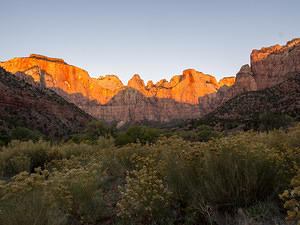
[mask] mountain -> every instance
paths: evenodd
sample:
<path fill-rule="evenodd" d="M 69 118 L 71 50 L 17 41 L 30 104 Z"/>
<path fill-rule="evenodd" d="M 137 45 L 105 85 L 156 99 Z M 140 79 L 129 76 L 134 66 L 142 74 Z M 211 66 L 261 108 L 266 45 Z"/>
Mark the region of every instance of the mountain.
<path fill-rule="evenodd" d="M 233 85 L 235 77 L 229 77 L 222 80 L 218 83 L 214 77 L 191 69 L 183 71 L 183 74 L 174 76 L 169 82 L 163 79 L 155 84 L 149 80 L 146 86 L 143 81 L 137 73 L 131 78 L 126 86 L 121 82 L 117 76 L 113 75 L 100 76 L 99 78 L 91 78 L 86 71 L 68 64 L 63 59 L 52 58 L 40 55 L 32 54 L 28 57 L 11 59 L 6 62 L 1 62 L 0 66 L 12 73 L 16 73 L 21 72 L 33 78 L 35 82 L 40 82 L 42 86 L 53 90 L 67 100 L 75 104 L 82 109 L 96 118 L 108 121 L 130 121 L 151 120 L 163 122 L 167 122 L 176 119 L 196 118 L 202 115 L 202 111 L 199 107 L 198 102 L 198 98 L 206 94 L 216 92 L 222 85 Z M 134 98 L 136 101 L 129 101 Z"/>
<path fill-rule="evenodd" d="M 97 78 L 91 78 L 87 72 L 77 67 L 67 64 L 64 60 L 33 54 L 28 57 L 16 58 L 0 63 L 3 68 L 14 74 L 23 73 L 32 78 L 42 86 L 51 89 L 68 101 L 73 103 L 83 110 L 96 118 L 108 121 L 115 121 L 134 122 L 145 121 L 168 122 L 173 120 L 199 118 L 213 111 L 235 97 L 248 92 L 263 90 L 279 84 L 300 73 L 300 39 L 293 39 L 283 46 L 279 45 L 253 50 L 250 56 L 250 65 L 243 65 L 235 77 L 224 78 L 218 82 L 213 76 L 190 69 L 183 71 L 182 75 L 174 75 L 170 81 L 163 79 L 155 84 L 150 80 L 146 84 L 137 73 L 131 78 L 126 86 L 114 75 L 101 76 Z"/>
<path fill-rule="evenodd" d="M 47 139 L 58 138 L 62 138 L 71 134 L 79 131 L 85 127 L 93 118 L 73 104 L 68 102 L 53 91 L 43 87 L 41 84 L 35 82 L 32 78 L 21 72 L 16 73 L 16 76 L 6 71 L 0 67 L 0 133 L 10 133 L 10 130 L 17 127 L 25 127 L 43 134 Z"/>
<path fill-rule="evenodd" d="M 300 39 L 294 39 L 283 46 L 276 45 L 266 48 L 262 48 L 259 50 L 253 50 L 250 57 L 251 66 L 247 65 L 242 66 L 239 72 L 237 73 L 235 83 L 230 87 L 224 86 L 214 93 L 199 98 L 199 103 L 204 111 L 204 114 L 211 112 L 215 109 L 234 97 L 247 92 L 250 91 L 262 90 L 278 84 L 300 73 Z"/>
<path fill-rule="evenodd" d="M 278 84 L 271 87 L 260 90 L 247 92 L 236 96 L 203 117 L 199 120 L 193 120 L 187 123 L 192 125 L 192 127 L 196 127 L 201 124 L 206 124 L 214 127 L 220 130 L 225 130 L 237 128 L 246 130 L 253 129 L 257 130 L 266 123 L 273 123 L 267 126 L 276 126 L 276 124 L 288 122 L 292 117 L 296 120 L 300 121 L 300 72 Z M 286 117 L 287 115 L 291 117 Z"/>

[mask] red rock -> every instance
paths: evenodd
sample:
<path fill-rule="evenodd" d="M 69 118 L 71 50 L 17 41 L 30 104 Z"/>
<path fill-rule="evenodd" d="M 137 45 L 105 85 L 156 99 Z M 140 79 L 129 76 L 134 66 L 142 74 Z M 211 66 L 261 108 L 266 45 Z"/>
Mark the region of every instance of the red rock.
<path fill-rule="evenodd" d="M 140 120 L 145 119 L 166 121 L 171 119 L 199 117 L 205 113 L 209 112 L 224 103 L 228 100 L 242 93 L 263 89 L 275 85 L 300 72 L 300 39 L 294 39 L 283 46 L 277 45 L 259 50 L 253 50 L 251 54 L 251 68 L 248 64 L 243 66 L 235 78 L 231 77 L 222 79 L 218 83 L 214 77 L 210 75 L 204 74 L 193 69 L 184 70 L 182 75 L 175 75 L 169 82 L 163 79 L 155 84 L 151 81 L 148 82 L 146 87 L 143 80 L 136 74 L 131 78 L 125 87 L 117 76 L 109 75 L 96 79 L 90 77 L 86 71 L 68 64 L 61 59 L 52 58 L 34 54 L 27 58 L 16 58 L 0 64 L 4 68 L 12 73 L 23 72 L 42 85 L 53 89 L 58 93 L 96 117 L 110 121 L 115 120 Z"/>
<path fill-rule="evenodd" d="M 276 45 L 258 50 L 253 50 L 251 54 L 251 69 L 253 73 L 258 86 L 258 89 L 262 89 L 273 86 L 300 72 L 300 39 L 292 39 L 294 40 L 287 42 L 286 46 Z"/>
<path fill-rule="evenodd" d="M 0 111 L 2 128 L 7 132 L 11 129 L 17 126 L 26 127 L 32 130 L 38 131 L 43 134 L 48 139 L 55 137 L 65 137 L 84 129 L 84 128 L 93 118 L 89 115 L 81 110 L 73 104 L 68 102 L 51 90 L 43 88 L 37 83 L 35 83 L 31 77 L 19 72 L 15 76 L 7 72 L 2 68 L 0 66 Z"/>
<path fill-rule="evenodd" d="M 235 77 L 226 77 L 222 78 L 218 83 L 220 88 L 221 87 L 224 85 L 231 86 L 233 85 L 235 81 Z"/>

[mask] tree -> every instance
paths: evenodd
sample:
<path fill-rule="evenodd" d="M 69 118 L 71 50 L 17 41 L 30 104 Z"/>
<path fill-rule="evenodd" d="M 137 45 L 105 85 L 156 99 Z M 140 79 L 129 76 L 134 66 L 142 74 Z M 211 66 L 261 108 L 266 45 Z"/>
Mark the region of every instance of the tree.
<path fill-rule="evenodd" d="M 135 143 L 138 141 L 143 144 L 150 143 L 154 143 L 159 137 L 161 133 L 162 132 L 158 129 L 148 127 L 144 126 L 131 126 L 133 127 L 129 127 L 126 131 L 119 134 L 116 139 L 115 142 L 116 145 L 124 145 L 130 143 Z"/>
<path fill-rule="evenodd" d="M 215 131 L 211 126 L 205 125 L 201 125 L 197 127 L 196 130 L 197 141 L 203 141 L 205 142 L 210 140 L 210 139 L 219 137 L 221 135 L 220 132 Z"/>
<path fill-rule="evenodd" d="M 28 140 L 37 141 L 41 138 L 40 134 L 27 128 L 23 127 L 17 127 L 13 129 L 11 133 L 11 139 L 15 140 L 28 141 Z"/>

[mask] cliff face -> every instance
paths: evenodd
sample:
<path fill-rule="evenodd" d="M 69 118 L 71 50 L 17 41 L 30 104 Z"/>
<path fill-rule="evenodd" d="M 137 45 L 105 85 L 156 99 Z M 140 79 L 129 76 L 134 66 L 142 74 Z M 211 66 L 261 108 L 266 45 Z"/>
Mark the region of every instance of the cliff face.
<path fill-rule="evenodd" d="M 183 75 L 175 76 L 169 82 L 165 79 L 161 80 L 154 85 L 152 81 L 149 81 L 145 87 L 145 85 L 143 80 L 138 75 L 134 75 L 132 79 L 129 81 L 127 86 L 134 88 L 140 92 L 147 97 L 168 98 L 173 99 L 178 102 L 183 102 L 193 104 L 198 104 L 198 98 L 205 95 L 205 94 L 209 94 L 217 91 L 220 85 L 213 76 L 205 74 L 198 72 L 193 69 L 183 71 Z M 226 84 L 231 86 L 233 84 L 232 81 L 235 78 L 229 78 L 226 80 L 221 81 L 222 85 Z"/>
<path fill-rule="evenodd" d="M 153 120 L 165 122 L 175 119 L 195 118 L 201 116 L 203 110 L 200 110 L 198 104 L 198 98 L 207 94 L 216 92 L 221 86 L 226 85 L 231 86 L 234 82 L 234 77 L 226 78 L 222 80 L 218 83 L 214 77 L 191 69 L 183 71 L 183 74 L 174 76 L 169 82 L 163 79 L 155 84 L 149 80 L 146 86 L 144 82 L 136 73 L 125 87 L 116 75 L 101 76 L 97 79 L 90 77 L 86 71 L 68 64 L 63 59 L 52 58 L 40 55 L 33 54 L 28 57 L 22 58 L 15 58 L 0 64 L 4 69 L 12 73 L 18 74 L 25 74 L 29 77 L 33 77 L 33 81 L 38 82 L 42 87 L 46 87 L 55 91 L 69 101 L 75 104 L 85 111 L 97 118 L 109 121 L 118 120 L 132 121 L 147 120 Z"/>
<path fill-rule="evenodd" d="M 175 119 L 196 118 L 210 112 L 230 99 L 236 96 L 246 92 L 259 90 L 273 86 L 293 76 L 300 71 L 300 39 L 295 39 L 290 41 L 284 46 L 277 45 L 270 47 L 252 51 L 251 56 L 251 65 L 243 65 L 235 78 L 233 77 L 224 78 L 218 82 L 213 76 L 201 73 L 193 69 L 184 70 L 182 75 L 176 75 L 169 81 L 163 79 L 155 84 L 151 81 L 145 82 L 136 74 L 131 78 L 125 87 L 116 75 L 112 75 L 100 76 L 98 79 L 90 77 L 87 72 L 74 66 L 68 65 L 63 59 L 52 58 L 33 54 L 28 57 L 22 58 L 15 58 L 8 61 L 0 63 L 1 66 L 11 73 L 23 73 L 31 77 L 43 87 L 47 87 L 53 89 L 57 93 L 95 117 L 109 121 L 118 120 L 128 121 L 153 120 L 165 122 Z"/>
<path fill-rule="evenodd" d="M 247 92 L 236 96 L 200 119 L 198 122 L 209 125 L 221 130 L 229 130 L 234 129 L 243 130 L 247 130 L 251 129 L 258 130 L 262 129 L 265 120 L 274 121 L 272 125 L 276 123 L 282 123 L 283 117 L 274 117 L 274 115 L 288 115 L 296 120 L 300 120 L 300 73 L 274 86 L 262 90 Z M 195 127 L 197 125 L 197 121 L 193 121 Z M 286 121 L 289 118 L 285 117 Z"/>
<path fill-rule="evenodd" d="M 129 87 L 121 91 L 116 95 L 112 98 L 110 102 L 104 105 L 91 105 L 91 104 L 84 106 L 85 109 L 93 111 L 95 116 L 100 119 L 104 120 L 113 121 L 129 121 L 134 122 L 146 120 L 164 122 L 168 122 L 174 119 L 178 119 L 197 118 L 201 116 L 202 111 L 198 104 L 181 103 L 174 100 L 170 98 L 165 98 L 147 97 L 137 90 L 133 88 Z"/>
<path fill-rule="evenodd" d="M 300 72 L 300 39 L 294 39 L 288 42 L 287 42 L 285 46 L 277 45 L 265 48 L 261 48 L 260 50 L 253 50 L 250 57 L 251 63 L 251 69 L 257 84 L 258 89 L 262 89 L 273 86 L 291 77 Z"/>
<path fill-rule="evenodd" d="M 216 92 L 220 86 L 225 85 L 231 86 L 235 82 L 233 77 L 222 79 L 219 84 L 213 76 L 204 74 L 191 69 L 184 71 L 182 75 L 174 76 L 169 82 L 164 79 L 154 84 L 151 80 L 146 85 L 139 75 L 135 74 L 128 83 L 127 87 L 122 84 L 118 77 L 114 75 L 101 76 L 97 79 L 90 77 L 86 71 L 71 65 L 68 65 L 63 59 L 52 58 L 40 55 L 32 54 L 28 57 L 20 58 L 15 58 L 0 64 L 4 69 L 12 73 L 20 72 L 20 71 L 34 78 L 35 81 L 41 83 L 46 87 L 50 87 L 58 88 L 69 94 L 81 94 L 88 99 L 92 101 L 95 100 L 100 104 L 106 104 L 119 92 L 128 87 L 132 87 L 140 92 L 146 97 L 169 98 L 179 102 L 194 104 L 198 104 L 198 97 L 211 93 Z"/>
<path fill-rule="evenodd" d="M 271 87 L 293 77 L 300 72 L 300 39 L 294 39 L 283 46 L 277 45 L 265 48 L 261 48 L 260 50 L 253 50 L 250 57 L 251 61 L 251 66 L 247 65 L 242 66 L 236 77 L 235 83 L 230 88 L 221 88 L 215 93 L 204 96 L 199 98 L 199 104 L 203 106 L 204 114 L 209 113 L 230 99 L 236 96 L 246 92 L 260 90 Z"/>
<path fill-rule="evenodd" d="M 119 84 L 119 86 L 113 89 L 110 85 L 108 88 L 104 87 L 105 83 L 101 80 L 95 79 L 90 77 L 86 71 L 81 69 L 74 66 L 69 65 L 60 59 L 53 58 L 37 55 L 32 54 L 27 58 L 15 58 L 3 63 L 0 63 L 0 66 L 6 70 L 14 74 L 17 72 L 23 72 L 28 75 L 33 77 L 36 82 L 40 82 L 47 87 L 55 87 L 60 89 L 69 94 L 81 93 L 84 96 L 91 100 L 96 100 L 99 104 L 103 104 L 108 102 L 118 91 L 118 89 L 122 89 L 124 86 Z"/>
<path fill-rule="evenodd" d="M 34 79 L 20 72 L 16 74 L 16 76 L 7 72 L 0 67 L 0 130 L 7 132 L 12 128 L 19 126 L 26 127 L 44 134 L 46 138 L 60 137 L 64 137 L 79 131 L 85 127 L 90 120 L 94 119 L 89 115 L 81 110 L 73 104 L 68 102 L 51 90 L 44 88 L 39 84 L 34 82 Z"/>

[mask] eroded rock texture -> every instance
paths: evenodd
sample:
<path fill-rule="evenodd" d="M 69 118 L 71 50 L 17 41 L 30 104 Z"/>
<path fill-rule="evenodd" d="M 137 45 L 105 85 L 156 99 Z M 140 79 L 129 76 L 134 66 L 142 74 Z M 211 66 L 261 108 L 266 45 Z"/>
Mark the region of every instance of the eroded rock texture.
<path fill-rule="evenodd" d="M 117 76 L 113 75 L 100 76 L 98 79 L 90 77 L 86 71 L 74 66 L 66 64 L 65 60 L 33 54 L 28 57 L 20 58 L 15 58 L 5 62 L 0 63 L 0 66 L 12 73 L 16 74 L 21 72 L 33 78 L 34 82 L 39 82 L 41 86 L 53 89 L 67 100 L 75 104 L 90 114 L 100 119 L 111 121 L 116 120 L 121 121 L 133 121 L 150 120 L 166 122 L 176 119 L 198 118 L 210 112 L 230 99 L 236 96 L 246 92 L 259 90 L 273 86 L 291 77 L 300 72 L 300 39 L 295 39 L 290 41 L 284 46 L 277 45 L 252 51 L 251 56 L 251 65 L 243 65 L 235 77 L 222 78 L 218 83 L 213 76 L 201 73 L 193 69 L 184 70 L 182 75 L 176 75 L 169 81 L 163 79 L 155 84 L 151 81 L 145 83 L 138 74 L 133 75 L 126 87 Z"/>

